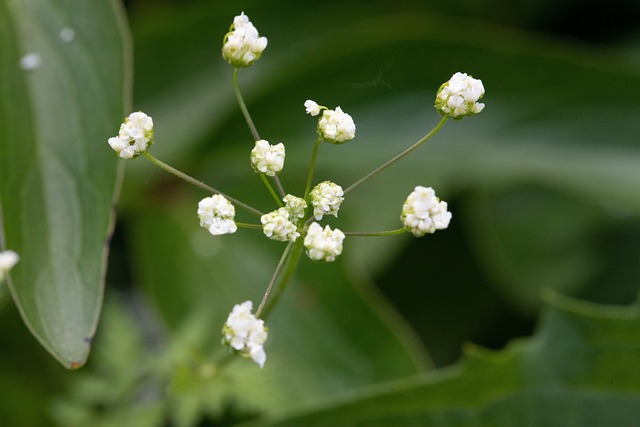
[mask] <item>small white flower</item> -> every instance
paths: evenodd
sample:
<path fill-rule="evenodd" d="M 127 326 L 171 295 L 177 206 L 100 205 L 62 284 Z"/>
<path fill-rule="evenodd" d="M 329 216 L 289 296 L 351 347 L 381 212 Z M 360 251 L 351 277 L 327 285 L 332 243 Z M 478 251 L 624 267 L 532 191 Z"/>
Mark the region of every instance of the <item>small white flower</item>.
<path fill-rule="evenodd" d="M 285 207 L 288 211 L 290 216 L 293 220 L 304 218 L 307 206 L 307 202 L 302 198 L 298 197 L 288 194 L 283 200 L 285 203 Z"/>
<path fill-rule="evenodd" d="M 250 358 L 262 368 L 266 360 L 266 354 L 264 350 L 264 344 L 267 340 L 268 334 L 263 320 L 257 318 L 252 313 L 252 303 L 250 300 L 234 306 L 223 327 L 223 342 L 244 356 Z"/>
<path fill-rule="evenodd" d="M 459 120 L 466 116 L 470 116 L 480 113 L 484 108 L 484 104 L 477 101 L 484 96 L 485 91 L 482 81 L 464 73 L 457 73 L 453 75 L 449 81 L 441 85 L 437 94 L 435 103 L 435 107 L 441 115 Z"/>
<path fill-rule="evenodd" d="M 328 262 L 334 261 L 336 257 L 342 253 L 343 245 L 343 241 L 345 237 L 344 233 L 338 229 L 332 230 L 328 225 L 323 229 L 318 223 L 314 222 L 308 228 L 304 241 L 304 245 L 307 250 L 306 252 L 310 259 L 317 261 L 322 260 Z"/>
<path fill-rule="evenodd" d="M 151 117 L 142 112 L 134 112 L 129 115 L 121 125 L 118 136 L 109 138 L 108 142 L 112 149 L 123 159 L 131 159 L 137 157 L 151 146 L 153 142 L 153 121 Z"/>
<path fill-rule="evenodd" d="M 306 100 L 308 101 L 305 101 L 304 105 L 306 109 L 306 113 L 311 115 L 312 116 L 316 116 L 320 113 L 321 109 L 326 109 L 326 107 L 323 107 L 317 104 L 315 101 L 311 100 Z"/>
<path fill-rule="evenodd" d="M 336 217 L 341 204 L 344 199 L 344 193 L 342 187 L 330 181 L 324 181 L 315 186 L 310 194 L 314 211 L 314 216 L 316 220 L 320 220 L 325 215 L 332 215 Z"/>
<path fill-rule="evenodd" d="M 235 213 L 235 207 L 223 196 L 217 194 L 203 199 L 199 203 L 197 213 L 200 220 L 200 226 L 208 230 L 213 235 L 232 234 L 238 229 L 234 221 Z"/>
<path fill-rule="evenodd" d="M 255 146 L 251 152 L 251 164 L 255 171 L 264 173 L 269 176 L 273 176 L 278 173 L 283 169 L 285 158 L 285 148 L 283 144 L 271 145 L 267 140 L 260 140 L 255 142 Z"/>
<path fill-rule="evenodd" d="M 355 138 L 355 134 L 356 128 L 352 118 L 349 114 L 343 112 L 341 108 L 339 106 L 334 110 L 324 109 L 322 118 L 318 121 L 318 132 L 322 139 L 330 143 L 337 144 L 341 144 Z"/>
<path fill-rule="evenodd" d="M 14 251 L 10 250 L 7 250 L 0 252 L 0 283 L 4 280 L 5 275 L 16 265 L 20 258 L 18 254 Z"/>
<path fill-rule="evenodd" d="M 250 21 L 248 17 L 243 13 L 235 18 L 229 32 L 224 37 L 222 52 L 223 58 L 236 68 L 244 68 L 249 66 L 259 59 L 268 42 L 265 37 L 259 37 L 258 31 Z"/>
<path fill-rule="evenodd" d="M 263 225 L 263 231 L 266 236 L 274 240 L 295 242 L 300 235 L 295 224 L 290 221 L 290 211 L 285 207 L 284 207 L 261 216 L 261 222 Z"/>
<path fill-rule="evenodd" d="M 447 228 L 451 219 L 452 215 L 447 209 L 447 203 L 437 198 L 434 190 L 430 187 L 417 186 L 404 202 L 401 215 L 401 219 L 405 229 L 409 231 L 417 237 L 421 237 L 427 233 L 433 233 L 438 230 Z"/>

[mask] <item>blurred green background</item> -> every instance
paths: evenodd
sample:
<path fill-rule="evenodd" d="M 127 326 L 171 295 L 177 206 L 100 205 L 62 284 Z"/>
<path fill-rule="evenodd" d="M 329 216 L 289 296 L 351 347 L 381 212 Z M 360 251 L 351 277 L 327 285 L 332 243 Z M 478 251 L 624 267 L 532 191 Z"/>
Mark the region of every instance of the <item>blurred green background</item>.
<path fill-rule="evenodd" d="M 455 364 L 466 342 L 498 350 L 515 338 L 531 336 L 539 322 L 545 288 L 592 303 L 629 305 L 636 300 L 640 276 L 640 155 L 637 118 L 640 114 L 640 4 L 634 1 L 584 4 L 576 1 L 279 1 L 125 1 L 134 47 L 133 111 L 143 110 L 154 118 L 156 143 L 151 150 L 157 157 L 235 197 L 267 211 L 271 208 L 269 196 L 247 162 L 253 142 L 232 94 L 231 67 L 220 58 L 221 41 L 234 16 L 244 11 L 270 43 L 257 64 L 240 73 L 240 86 L 262 138 L 287 146 L 287 164 L 280 178 L 288 192 L 302 193 L 316 122 L 304 114 L 303 103 L 308 98 L 330 107 L 340 105 L 357 123 L 357 139 L 343 146 L 321 146 L 316 178 L 348 185 L 428 132 L 440 120 L 432 105 L 438 86 L 459 70 L 484 81 L 486 109 L 479 116 L 446 124 L 442 132 L 413 155 L 349 195 L 333 225 L 349 231 L 397 229 L 402 201 L 416 185 L 433 186 L 454 212 L 450 229 L 422 238 L 347 239 L 341 259 L 330 265 L 302 262 L 300 272 L 271 320 L 267 367 L 261 371 L 242 359 L 234 362 L 232 372 L 216 377 L 211 362 L 222 351 L 219 331 L 232 305 L 248 299 L 259 301 L 283 247 L 249 230 L 214 239 L 198 227 L 194 206 L 205 195 L 141 160 L 128 162 L 109 261 L 104 312 L 88 365 L 77 372 L 65 372 L 28 334 L 12 304 L 3 303 L 0 314 L 4 331 L 0 338 L 0 424 L 9 426 L 66 425 L 231 425 L 264 413 L 278 417 L 374 385 Z"/>

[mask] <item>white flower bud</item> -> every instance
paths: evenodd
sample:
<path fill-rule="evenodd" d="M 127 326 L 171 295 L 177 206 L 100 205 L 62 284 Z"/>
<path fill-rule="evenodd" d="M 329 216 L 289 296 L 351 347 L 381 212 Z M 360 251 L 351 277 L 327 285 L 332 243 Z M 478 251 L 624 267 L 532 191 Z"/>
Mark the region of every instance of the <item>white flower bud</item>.
<path fill-rule="evenodd" d="M 342 187 L 330 181 L 324 181 L 315 186 L 310 194 L 314 211 L 314 216 L 316 220 L 320 220 L 325 215 L 332 215 L 336 217 L 341 204 L 344 199 L 344 193 Z"/>
<path fill-rule="evenodd" d="M 232 234 L 238 229 L 234 221 L 235 213 L 235 207 L 223 196 L 217 194 L 203 199 L 199 202 L 197 214 L 200 220 L 200 226 L 208 230 L 213 235 Z"/>
<path fill-rule="evenodd" d="M 112 149 L 123 159 L 130 159 L 138 157 L 142 153 L 146 151 L 152 144 L 154 135 L 153 126 L 153 121 L 151 117 L 142 112 L 134 112 L 129 115 L 121 125 L 118 136 L 109 138 L 108 142 Z"/>
<path fill-rule="evenodd" d="M 250 21 L 248 17 L 244 13 L 235 17 L 229 33 L 225 34 L 222 51 L 223 58 L 231 64 L 235 68 L 244 68 L 249 66 L 259 59 L 261 55 L 268 43 L 266 37 L 259 37 L 258 31 Z"/>
<path fill-rule="evenodd" d="M 306 113 L 311 115 L 312 116 L 317 116 L 320 112 L 323 107 L 319 106 L 315 101 L 311 100 L 306 100 L 308 101 L 305 101 L 304 105 L 306 109 Z"/>
<path fill-rule="evenodd" d="M 0 283 L 4 280 L 5 275 L 16 265 L 20 258 L 18 254 L 14 251 L 10 250 L 7 250 L 0 252 Z"/>
<path fill-rule="evenodd" d="M 317 261 L 321 261 L 331 262 L 342 253 L 343 245 L 343 241 L 345 237 L 344 233 L 338 229 L 332 230 L 328 225 L 323 229 L 318 223 L 314 222 L 308 228 L 304 241 L 306 252 L 310 259 Z"/>
<path fill-rule="evenodd" d="M 355 138 L 355 134 L 356 128 L 352 118 L 349 114 L 343 112 L 341 108 L 338 107 L 334 110 L 324 109 L 322 118 L 318 121 L 318 132 L 321 138 L 327 142 L 335 144 L 341 144 Z"/>
<path fill-rule="evenodd" d="M 433 233 L 438 230 L 447 228 L 451 219 L 452 215 L 447 209 L 447 203 L 437 198 L 434 190 L 430 187 L 417 186 L 404 203 L 402 209 L 401 218 L 405 229 L 409 231 L 417 237 L 421 237 L 427 233 Z"/>
<path fill-rule="evenodd" d="M 273 176 L 280 172 L 283 168 L 285 159 L 285 146 L 281 143 L 274 146 L 270 145 L 268 141 L 264 140 L 260 140 L 255 142 L 255 146 L 251 152 L 251 164 L 255 171 L 264 173 L 269 176 Z"/>
<path fill-rule="evenodd" d="M 250 300 L 234 306 L 223 327 L 223 342 L 244 356 L 250 358 L 262 368 L 266 360 L 266 354 L 264 350 L 264 344 L 267 340 L 268 334 L 263 320 L 257 318 L 252 313 L 252 303 Z"/>
<path fill-rule="evenodd" d="M 470 116 L 480 113 L 484 108 L 484 104 L 476 102 L 483 97 L 485 92 L 482 81 L 464 73 L 458 73 L 453 74 L 451 79 L 440 87 L 436 97 L 435 107 L 441 115 L 459 120 L 466 116 Z"/>
<path fill-rule="evenodd" d="M 285 203 L 285 207 L 288 211 L 290 216 L 293 220 L 304 218 L 307 206 L 307 202 L 302 198 L 298 197 L 288 194 L 283 200 Z"/>
<path fill-rule="evenodd" d="M 263 231 L 265 235 L 271 239 L 281 241 L 290 241 L 295 242 L 300 235 L 297 231 L 296 225 L 290 221 L 290 211 L 285 207 L 284 207 L 261 216 L 261 222 L 263 225 Z"/>

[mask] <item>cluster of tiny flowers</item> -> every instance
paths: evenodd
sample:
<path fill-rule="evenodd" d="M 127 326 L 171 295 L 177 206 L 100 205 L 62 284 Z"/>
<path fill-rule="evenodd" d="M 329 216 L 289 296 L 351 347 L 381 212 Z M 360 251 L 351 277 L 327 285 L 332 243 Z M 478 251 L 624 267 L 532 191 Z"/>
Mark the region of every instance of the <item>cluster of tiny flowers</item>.
<path fill-rule="evenodd" d="M 244 356 L 250 358 L 262 368 L 266 360 L 266 354 L 264 348 L 264 344 L 267 339 L 267 329 L 264 324 L 264 321 L 255 317 L 252 313 L 252 301 L 246 301 L 241 304 L 235 305 L 228 317 L 222 331 L 224 336 L 223 343 L 228 345 L 233 349 L 239 352 Z"/>
<path fill-rule="evenodd" d="M 331 230 L 328 225 L 323 229 L 318 223 L 314 222 L 308 228 L 304 241 L 306 252 L 309 258 L 315 261 L 322 261 L 330 262 L 335 260 L 342 252 L 345 235 L 340 229 Z"/>
<path fill-rule="evenodd" d="M 0 283 L 4 280 L 5 275 L 16 265 L 20 258 L 18 254 L 14 251 L 10 250 L 7 250 L 0 252 Z"/>
<path fill-rule="evenodd" d="M 263 231 L 265 235 L 271 239 L 281 241 L 290 241 L 295 242 L 300 235 L 297 231 L 297 226 L 290 219 L 291 215 L 290 211 L 285 206 L 276 210 L 261 216 L 261 222 L 263 225 Z"/>
<path fill-rule="evenodd" d="M 234 221 L 235 213 L 235 207 L 223 196 L 217 194 L 203 199 L 199 203 L 197 213 L 200 220 L 200 226 L 208 230 L 213 235 L 232 234 L 238 229 Z"/>
<path fill-rule="evenodd" d="M 314 211 L 314 216 L 316 220 L 322 219 L 324 215 L 332 215 L 336 217 L 341 204 L 344 199 L 344 193 L 342 187 L 330 181 L 324 181 L 315 186 L 310 194 Z"/>
<path fill-rule="evenodd" d="M 440 87 L 436 97 L 435 107 L 441 115 L 459 120 L 466 116 L 470 116 L 480 113 L 484 108 L 484 104 L 476 101 L 483 97 L 485 92 L 482 81 L 464 73 L 458 73 L 453 74 L 451 79 Z"/>
<path fill-rule="evenodd" d="M 260 37 L 257 30 L 246 15 L 244 13 L 235 17 L 230 32 L 225 35 L 222 51 L 223 58 L 231 64 L 235 68 L 244 68 L 249 66 L 259 59 L 262 53 L 267 46 L 267 39 L 264 37 Z"/>
<path fill-rule="evenodd" d="M 351 116 L 343 111 L 339 106 L 334 110 L 324 109 L 323 114 L 318 123 L 318 133 L 323 140 L 330 143 L 337 144 L 341 144 L 355 138 L 356 126 Z M 307 101 L 305 104 L 308 114 L 315 115 L 319 114 L 321 107 L 316 104 L 312 101 Z"/>
<path fill-rule="evenodd" d="M 134 112 L 129 115 L 121 125 L 118 136 L 109 138 L 108 142 L 111 147 L 118 155 L 121 159 L 130 159 L 138 157 L 142 153 L 146 151 L 153 142 L 153 121 L 151 117 L 142 112 Z"/>
<path fill-rule="evenodd" d="M 255 171 L 264 173 L 269 176 L 273 176 L 278 173 L 283 169 L 285 158 L 285 148 L 283 144 L 271 145 L 267 140 L 260 140 L 255 142 L 255 146 L 251 152 L 251 164 Z"/>
<path fill-rule="evenodd" d="M 404 202 L 401 215 L 401 219 L 406 230 L 411 232 L 415 237 L 420 237 L 428 233 L 433 233 L 437 230 L 447 228 L 451 219 L 452 215 L 447 209 L 447 203 L 438 199 L 435 192 L 431 187 L 417 186 Z"/>
<path fill-rule="evenodd" d="M 291 218 L 295 220 L 304 218 L 307 206 L 307 202 L 302 198 L 298 197 L 289 194 L 282 200 L 285 202 L 285 206 L 289 213 Z"/>

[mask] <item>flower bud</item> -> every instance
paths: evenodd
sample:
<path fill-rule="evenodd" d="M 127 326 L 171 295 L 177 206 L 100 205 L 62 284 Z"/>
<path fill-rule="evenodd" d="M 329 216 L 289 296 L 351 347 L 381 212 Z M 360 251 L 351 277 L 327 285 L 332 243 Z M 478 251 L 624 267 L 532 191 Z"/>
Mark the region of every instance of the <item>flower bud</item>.
<path fill-rule="evenodd" d="M 121 125 L 118 136 L 109 138 L 108 142 L 111 147 L 118 155 L 121 159 L 132 159 L 137 157 L 148 149 L 152 145 L 154 136 L 153 125 L 153 121 L 151 117 L 142 112 L 134 112 L 129 115 Z"/>
<path fill-rule="evenodd" d="M 452 215 L 447 209 L 447 203 L 437 198 L 434 190 L 430 187 L 417 186 L 404 203 L 402 208 L 401 219 L 406 230 L 411 232 L 414 236 L 419 237 L 423 236 L 427 233 L 433 233 L 437 230 L 447 228 L 451 219 Z"/>
<path fill-rule="evenodd" d="M 222 51 L 223 58 L 231 64 L 235 68 L 246 68 L 258 60 L 268 43 L 266 37 L 260 37 L 257 30 L 244 13 L 235 17 L 229 33 L 225 34 Z"/>
<path fill-rule="evenodd" d="M 435 107 L 440 114 L 444 116 L 459 120 L 466 116 L 471 116 L 480 113 L 484 108 L 484 104 L 476 101 L 483 97 L 485 92 L 482 81 L 464 73 L 458 73 L 453 75 L 449 81 L 441 85 L 437 94 L 435 103 Z"/>

